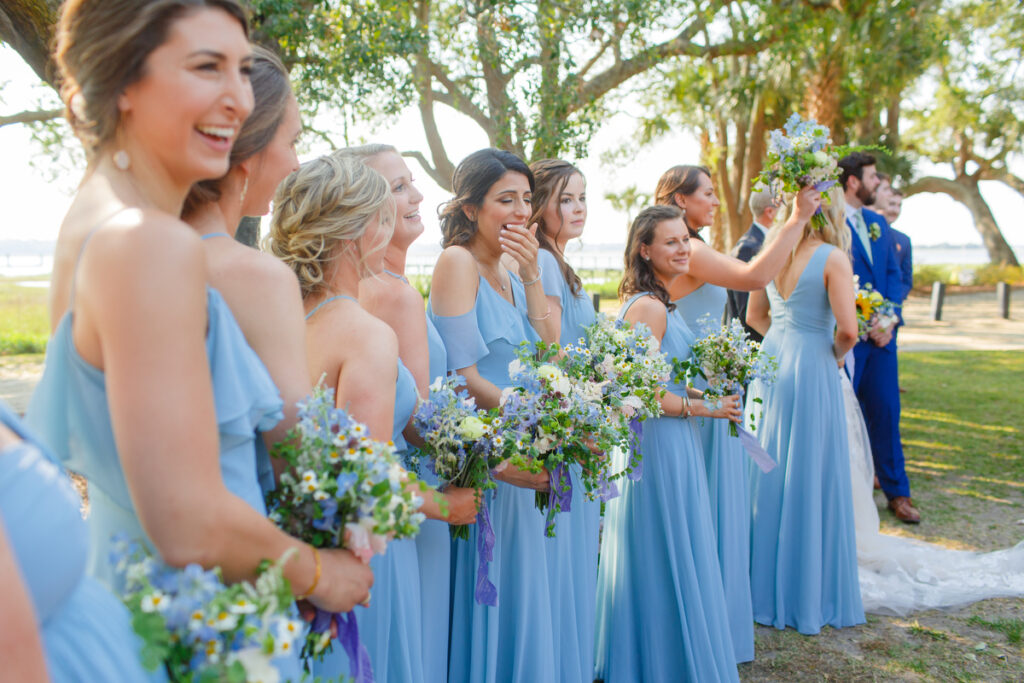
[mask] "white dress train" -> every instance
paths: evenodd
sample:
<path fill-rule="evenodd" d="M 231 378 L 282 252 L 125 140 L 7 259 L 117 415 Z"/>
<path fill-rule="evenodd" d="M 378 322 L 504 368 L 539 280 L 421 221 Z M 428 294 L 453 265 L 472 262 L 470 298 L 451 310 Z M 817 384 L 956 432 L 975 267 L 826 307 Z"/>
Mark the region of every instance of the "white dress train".
<path fill-rule="evenodd" d="M 870 613 L 903 616 L 913 612 L 939 608 L 951 608 L 985 599 L 1003 597 L 1024 597 L 1024 541 L 1011 548 L 987 553 L 953 550 L 916 540 L 880 534 L 878 513 L 873 496 L 874 471 L 868 434 L 856 395 L 845 371 L 840 370 L 849 436 L 850 461 L 860 589 L 864 610 Z"/>

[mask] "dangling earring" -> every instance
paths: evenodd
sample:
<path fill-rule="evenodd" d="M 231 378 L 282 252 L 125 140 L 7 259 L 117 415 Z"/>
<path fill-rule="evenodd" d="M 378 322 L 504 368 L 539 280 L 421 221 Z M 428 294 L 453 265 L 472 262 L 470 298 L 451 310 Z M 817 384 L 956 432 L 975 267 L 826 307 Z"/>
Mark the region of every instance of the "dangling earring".
<path fill-rule="evenodd" d="M 122 171 L 127 171 L 131 165 L 131 160 L 127 150 L 121 149 L 112 154 L 112 161 L 116 168 Z"/>
<path fill-rule="evenodd" d="M 244 181 L 242 189 L 240 195 L 240 204 L 244 204 L 244 200 L 246 196 L 249 183 L 248 177 L 246 177 Z"/>
<path fill-rule="evenodd" d="M 650 257 L 648 256 L 643 256 L 644 260 L 646 261 L 650 261 Z"/>

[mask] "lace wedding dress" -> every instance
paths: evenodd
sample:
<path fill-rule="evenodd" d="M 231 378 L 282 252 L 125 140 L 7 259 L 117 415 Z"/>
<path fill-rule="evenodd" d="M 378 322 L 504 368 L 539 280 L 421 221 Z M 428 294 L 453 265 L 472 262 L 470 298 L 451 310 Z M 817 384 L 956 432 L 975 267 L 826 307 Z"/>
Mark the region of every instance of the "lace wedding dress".
<path fill-rule="evenodd" d="M 840 370 L 849 436 L 850 459 L 859 577 L 863 605 L 866 612 L 902 616 L 917 611 L 958 606 L 990 598 L 1024 596 L 1024 541 L 1011 548 L 987 553 L 952 550 L 917 540 L 880 534 L 878 513 L 873 496 L 874 472 L 868 435 L 856 395 L 845 371 Z"/>

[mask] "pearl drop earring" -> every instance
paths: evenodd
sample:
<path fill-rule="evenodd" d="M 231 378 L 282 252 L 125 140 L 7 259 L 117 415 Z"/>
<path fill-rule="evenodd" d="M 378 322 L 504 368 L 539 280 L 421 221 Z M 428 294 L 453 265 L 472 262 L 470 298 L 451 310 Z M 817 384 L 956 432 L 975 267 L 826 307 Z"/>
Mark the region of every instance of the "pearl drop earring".
<path fill-rule="evenodd" d="M 122 171 L 127 171 L 131 165 L 131 158 L 126 150 L 121 149 L 115 152 L 112 157 L 112 160 L 115 167 Z"/>

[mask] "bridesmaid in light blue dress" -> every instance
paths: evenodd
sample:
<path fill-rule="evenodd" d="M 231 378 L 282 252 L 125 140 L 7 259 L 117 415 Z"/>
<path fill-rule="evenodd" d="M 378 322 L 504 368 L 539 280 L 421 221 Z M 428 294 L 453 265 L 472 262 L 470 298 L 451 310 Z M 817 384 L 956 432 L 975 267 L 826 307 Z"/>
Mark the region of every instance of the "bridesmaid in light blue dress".
<path fill-rule="evenodd" d="M 294 591 L 326 609 L 347 609 L 364 597 L 371 575 L 349 554 L 331 550 L 319 552 L 283 533 L 266 518 L 255 468 L 254 431 L 279 419 L 280 399 L 259 359 L 253 354 L 222 298 L 207 285 L 205 256 L 195 232 L 177 217 L 193 184 L 228 171 L 230 146 L 197 135 L 197 127 L 210 124 L 213 108 L 224 125 L 240 125 L 250 113 L 251 89 L 245 77 L 251 53 L 243 7 L 229 2 L 188 12 L 152 14 L 88 2 L 65 4 L 57 55 L 63 81 L 72 92 L 90 92 L 90 98 L 71 107 L 91 162 L 60 228 L 51 283 L 51 337 L 44 374 L 29 409 L 29 420 L 57 458 L 90 479 L 90 574 L 109 581 L 108 540 L 116 532 L 140 535 L 168 563 L 179 568 L 194 562 L 220 568 L 228 581 L 252 578 L 260 562 L 294 552 L 283 570 Z M 218 54 L 225 78 L 209 80 L 202 89 L 180 76 L 179 67 L 195 54 Z M 127 86 L 114 93 L 95 82 L 94 60 L 102 61 L 108 77 Z M 297 678 L 297 660 L 279 659 L 283 678 Z M 166 37 L 159 46 L 137 39 L 140 34 Z"/>
<path fill-rule="evenodd" d="M 307 311 L 307 344 L 311 377 L 322 377 L 325 385 L 336 390 L 336 404 L 368 427 L 370 437 L 381 441 L 392 440 L 400 452 L 407 446 L 403 435 L 417 402 L 416 380 L 399 358 L 399 339 L 387 323 L 368 312 L 356 297 L 362 278 L 381 276 L 385 248 L 392 236 L 393 199 L 389 183 L 348 149 L 305 163 L 279 187 L 268 245 L 298 275 Z M 408 682 L 425 681 L 420 580 L 416 543 L 412 538 L 389 542 L 385 554 L 373 556 L 370 562 L 375 578 L 372 602 L 356 611 L 359 633 L 377 681 Z M 343 675 L 363 676 L 365 672 L 336 645 L 332 652 L 313 666 L 314 675 L 331 678 Z M 471 491 L 461 497 L 445 491 L 451 520 L 470 521 L 475 513 Z M 428 488 L 421 511 L 429 518 L 442 519 L 440 496 Z M 393 383 L 394 391 L 380 391 Z"/>
<path fill-rule="evenodd" d="M 508 367 L 522 342 L 555 341 L 550 312 L 537 267 L 537 241 L 528 225 L 533 178 L 527 165 L 510 153 L 485 148 L 462 161 L 454 175 L 455 198 L 441 211 L 445 249 L 435 268 L 428 313 L 443 340 L 447 353 L 447 369 L 466 376 L 468 389 L 482 408 L 497 407 L 502 388 L 509 386 Z M 561 680 L 556 655 L 556 641 L 563 635 L 554 631 L 553 612 L 561 606 L 549 578 L 543 514 L 534 506 L 534 489 L 548 489 L 548 473 L 535 475 L 508 469 L 498 475 L 497 489 L 487 492 L 485 499 L 495 537 L 488 578 L 496 590 L 496 600 L 478 582 L 480 523 L 470 528 L 470 540 L 453 542 L 452 617 L 448 680 L 454 683 L 553 683 Z M 523 279 L 507 271 L 501 262 L 502 254 L 514 259 Z"/>
<path fill-rule="evenodd" d="M 608 683 L 690 681 L 739 681 L 714 537 L 697 417 L 739 419 L 739 397 L 725 397 L 722 408 L 712 412 L 699 400 L 699 393 L 673 382 L 662 399 L 663 416 L 645 422 L 641 441 L 642 477 L 621 482 L 622 495 L 607 504 L 598 580 L 596 653 L 597 677 Z M 619 315 L 633 323 L 644 322 L 660 342 L 661 350 L 671 358 L 686 359 L 694 336 L 669 301 L 666 285 L 687 269 L 690 247 L 678 208 L 658 206 L 642 210 L 631 227 L 626 249 L 626 269 L 619 293 L 627 299 Z"/>
<path fill-rule="evenodd" d="M 89 538 L 80 511 L 81 499 L 43 447 L 29 435 L 6 405 L 0 403 L 0 422 L 21 439 L 0 449 L 0 518 L 34 609 L 35 619 L 24 624 L 24 628 L 38 628 L 49 678 L 58 683 L 85 681 L 133 682 L 166 680 L 162 667 L 151 673 L 144 671 L 140 660 L 141 642 L 132 629 L 130 614 L 117 598 L 98 582 L 84 574 Z M 5 617 L 11 616 L 5 604 Z"/>
<path fill-rule="evenodd" d="M 754 657 L 753 619 L 750 588 L 750 537 L 748 479 L 748 458 L 737 438 L 730 435 L 727 420 L 698 420 L 707 475 L 712 518 L 716 536 L 719 561 L 727 604 L 735 654 L 738 662 L 752 661 Z M 710 315 L 712 325 L 717 326 L 722 319 L 727 296 L 726 289 L 707 282 L 674 302 L 690 330 L 699 335 L 701 317 Z M 698 390 L 706 389 L 706 381 L 697 376 L 693 383 Z"/>
<path fill-rule="evenodd" d="M 600 515 L 600 500 L 587 498 L 582 481 L 582 468 L 578 465 L 569 467 L 573 485 L 570 511 L 556 515 L 556 537 L 547 539 L 549 580 L 560 601 L 553 613 L 557 660 L 560 681 L 580 681 L 588 683 L 593 680 L 595 609 Z M 559 343 L 563 346 L 576 342 L 585 335 L 584 327 L 596 322 L 595 310 L 578 277 L 563 260 L 567 242 L 582 235 L 587 215 L 584 177 L 577 168 L 565 161 L 549 159 L 531 163 L 536 185 L 532 201 L 534 221 L 538 224 L 537 237 L 541 247 L 538 257 L 542 283 L 554 315 L 558 315 L 560 324 Z"/>
<path fill-rule="evenodd" d="M 840 628 L 865 622 L 859 586 L 850 475 L 848 438 L 842 393 L 836 366 L 856 341 L 857 329 L 853 300 L 852 269 L 841 238 L 850 232 L 836 230 L 831 224 L 819 232 L 809 227 L 789 266 L 763 291 L 752 294 L 748 308 L 747 323 L 765 335 L 763 349 L 776 357 L 779 365 L 776 381 L 765 388 L 755 381 L 751 394 L 763 397 L 763 415 L 756 431 L 764 448 L 778 457 L 778 467 L 768 473 L 752 470 L 752 590 L 755 621 L 781 629 L 790 626 L 805 634 L 817 634 L 824 625 Z"/>

